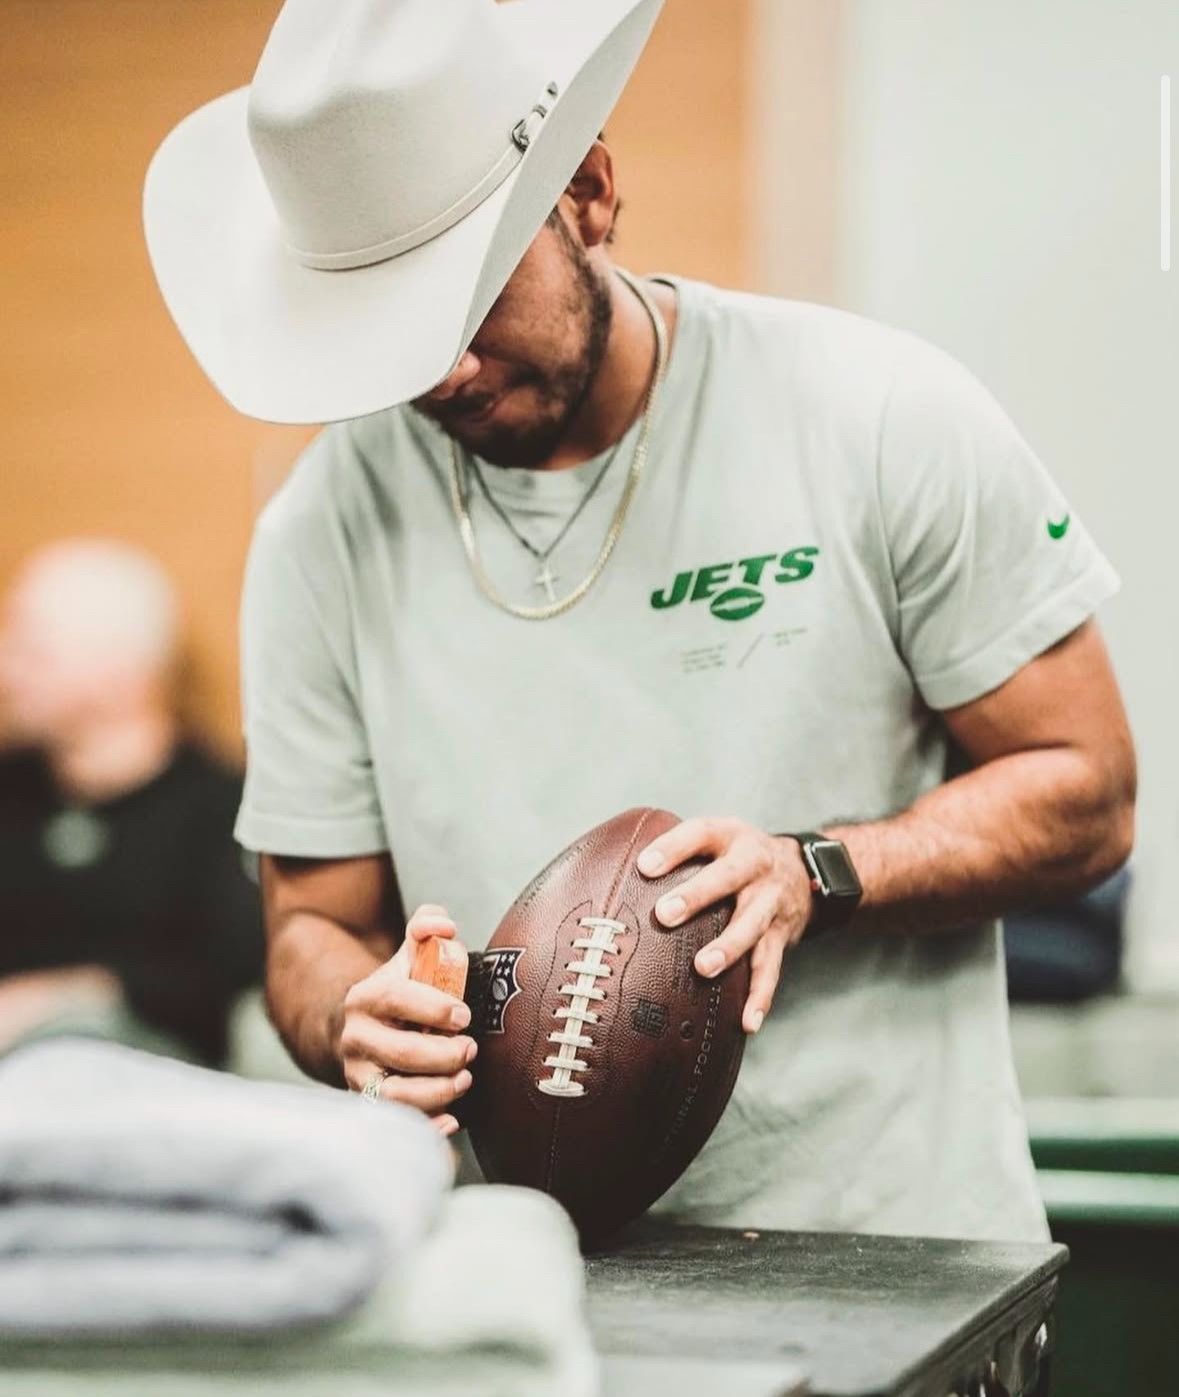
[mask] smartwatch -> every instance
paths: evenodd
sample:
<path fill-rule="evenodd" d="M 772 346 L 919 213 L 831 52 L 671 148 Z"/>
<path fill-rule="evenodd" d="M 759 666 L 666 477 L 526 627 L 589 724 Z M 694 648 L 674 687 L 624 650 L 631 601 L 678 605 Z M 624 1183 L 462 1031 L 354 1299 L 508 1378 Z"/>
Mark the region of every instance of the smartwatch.
<path fill-rule="evenodd" d="M 862 886 L 845 845 L 840 841 L 818 832 L 789 833 L 798 843 L 802 858 L 810 875 L 813 898 L 812 914 L 806 929 L 806 935 L 841 926 L 849 920 L 862 899 Z"/>

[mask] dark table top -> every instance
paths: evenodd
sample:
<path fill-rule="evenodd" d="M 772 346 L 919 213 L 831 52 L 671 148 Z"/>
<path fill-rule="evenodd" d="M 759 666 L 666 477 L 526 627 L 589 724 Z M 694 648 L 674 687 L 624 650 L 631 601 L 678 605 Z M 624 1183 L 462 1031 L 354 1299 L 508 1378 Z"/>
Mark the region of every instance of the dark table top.
<path fill-rule="evenodd" d="M 697 1361 L 715 1372 L 717 1364 L 731 1363 L 735 1370 L 778 1363 L 785 1372 L 806 1373 L 814 1397 L 909 1397 L 940 1389 L 943 1394 L 961 1376 L 966 1362 L 1028 1340 L 1051 1310 L 1067 1249 L 1050 1243 L 990 1243 L 847 1234 L 727 1231 L 644 1222 L 623 1236 L 609 1252 L 588 1257 L 590 1323 L 601 1353 L 629 1358 Z M 770 1384 L 760 1390 L 768 1395 L 779 1390 Z"/>

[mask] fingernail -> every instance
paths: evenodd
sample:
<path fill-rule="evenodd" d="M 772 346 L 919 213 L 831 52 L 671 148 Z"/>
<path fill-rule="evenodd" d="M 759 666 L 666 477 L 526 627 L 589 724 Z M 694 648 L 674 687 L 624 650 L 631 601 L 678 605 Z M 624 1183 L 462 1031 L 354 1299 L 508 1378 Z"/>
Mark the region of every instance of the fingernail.
<path fill-rule="evenodd" d="M 696 959 L 697 968 L 702 975 L 711 976 L 719 972 L 724 967 L 724 956 L 722 952 L 714 949 L 709 951 L 701 952 Z"/>
<path fill-rule="evenodd" d="M 467 1045 L 464 1059 L 465 1063 L 470 1064 L 474 1059 L 478 1050 L 478 1044 L 473 1038 Z"/>
<path fill-rule="evenodd" d="M 751 1020 L 751 1032 L 755 1034 L 759 1031 L 763 1024 L 765 1016 L 764 1011 L 758 1009 L 753 1014 Z"/>
<path fill-rule="evenodd" d="M 458 1128 L 458 1122 L 453 1116 L 446 1116 L 439 1119 L 438 1126 L 443 1136 L 448 1137 L 457 1132 Z"/>
<path fill-rule="evenodd" d="M 669 897 L 660 900 L 657 904 L 656 911 L 660 921 L 669 926 L 678 924 L 683 918 L 686 911 L 686 904 L 681 897 Z"/>
<path fill-rule="evenodd" d="M 637 861 L 637 865 L 640 872 L 647 876 L 655 875 L 662 871 L 665 866 L 665 861 L 663 857 L 657 850 L 647 849 L 642 852 Z"/>
<path fill-rule="evenodd" d="M 454 1007 L 450 1012 L 450 1023 L 452 1028 L 460 1030 L 468 1026 L 471 1018 L 470 1010 L 464 1003 Z"/>
<path fill-rule="evenodd" d="M 464 1069 L 457 1074 L 454 1079 L 454 1087 L 457 1093 L 463 1093 L 469 1089 L 473 1080 L 471 1073 Z"/>

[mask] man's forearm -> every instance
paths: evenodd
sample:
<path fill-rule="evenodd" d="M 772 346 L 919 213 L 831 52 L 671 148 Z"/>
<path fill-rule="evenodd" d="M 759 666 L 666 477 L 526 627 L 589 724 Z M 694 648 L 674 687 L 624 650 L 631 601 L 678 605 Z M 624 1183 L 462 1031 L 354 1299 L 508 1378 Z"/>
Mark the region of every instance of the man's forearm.
<path fill-rule="evenodd" d="M 927 793 L 900 815 L 870 824 L 828 827 L 829 834 L 844 841 L 864 887 L 864 898 L 852 925 L 858 929 L 906 934 L 950 929 L 1019 908 L 1080 893 L 1114 871 L 1129 855 L 1133 829 L 1133 774 L 1099 770 L 1089 757 L 1068 747 L 1051 747 L 998 758 Z"/>
<path fill-rule="evenodd" d="M 292 1057 L 307 1074 L 332 1085 L 344 1084 L 339 1048 L 345 997 L 351 987 L 374 971 L 386 957 L 377 954 L 353 933 L 322 916 L 307 912 L 292 913 L 270 941 L 267 959 L 266 994 L 270 1017 Z"/>

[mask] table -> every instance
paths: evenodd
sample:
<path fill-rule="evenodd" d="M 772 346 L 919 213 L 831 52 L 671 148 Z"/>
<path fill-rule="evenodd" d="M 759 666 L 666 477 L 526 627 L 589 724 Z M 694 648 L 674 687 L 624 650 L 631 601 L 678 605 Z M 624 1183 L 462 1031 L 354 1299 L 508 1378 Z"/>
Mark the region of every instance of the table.
<path fill-rule="evenodd" d="M 622 1236 L 610 1250 L 587 1258 L 590 1323 L 606 1369 L 605 1397 L 631 1397 L 635 1372 L 666 1373 L 666 1381 L 648 1381 L 645 1392 L 682 1396 L 786 1397 L 804 1390 L 814 1397 L 1018 1397 L 1046 1397 L 1059 1271 L 1067 1261 L 1067 1249 L 1051 1243 L 990 1243 L 846 1234 L 737 1231 L 678 1227 L 645 1220 Z"/>

